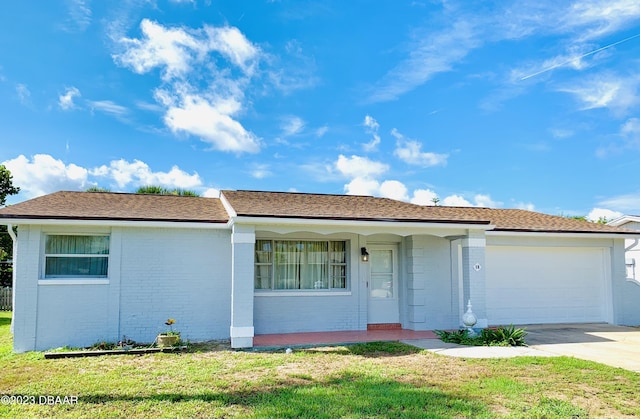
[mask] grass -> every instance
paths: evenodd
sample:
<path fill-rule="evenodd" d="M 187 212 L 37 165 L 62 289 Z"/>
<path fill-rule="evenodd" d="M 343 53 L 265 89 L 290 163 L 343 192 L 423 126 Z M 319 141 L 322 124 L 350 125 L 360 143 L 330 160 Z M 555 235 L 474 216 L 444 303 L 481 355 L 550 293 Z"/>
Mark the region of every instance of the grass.
<path fill-rule="evenodd" d="M 290 354 L 279 352 L 237 352 L 197 346 L 189 353 L 45 360 L 42 353 L 12 354 L 8 312 L 0 314 L 0 395 L 28 396 L 39 402 L 41 396 L 78 396 L 78 403 L 70 405 L 13 404 L 0 406 L 0 417 L 55 417 L 138 418 L 155 417 L 354 418 L 406 417 L 411 418 L 489 418 L 500 417 L 535 418 L 629 417 L 640 416 L 640 374 L 572 358 L 522 358 L 475 360 L 444 357 L 398 343 L 370 343 L 351 346 L 297 350 Z"/>

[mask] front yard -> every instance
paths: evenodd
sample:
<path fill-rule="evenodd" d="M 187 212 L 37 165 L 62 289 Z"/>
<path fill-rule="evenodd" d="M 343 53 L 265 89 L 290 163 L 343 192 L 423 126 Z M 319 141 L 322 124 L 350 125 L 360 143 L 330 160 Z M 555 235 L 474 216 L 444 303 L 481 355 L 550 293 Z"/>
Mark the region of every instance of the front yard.
<path fill-rule="evenodd" d="M 640 374 L 570 358 L 525 358 L 469 360 L 440 356 L 398 343 L 373 343 L 353 346 L 296 350 L 292 354 L 195 349 L 188 353 L 110 356 L 45 360 L 42 353 L 15 354 L 11 353 L 10 313 L 2 312 L 0 316 L 0 416 L 5 417 L 238 417 L 302 417 L 315 418 L 406 417 L 417 418 L 440 417 L 513 417 L 540 418 L 563 417 L 640 417 Z"/>

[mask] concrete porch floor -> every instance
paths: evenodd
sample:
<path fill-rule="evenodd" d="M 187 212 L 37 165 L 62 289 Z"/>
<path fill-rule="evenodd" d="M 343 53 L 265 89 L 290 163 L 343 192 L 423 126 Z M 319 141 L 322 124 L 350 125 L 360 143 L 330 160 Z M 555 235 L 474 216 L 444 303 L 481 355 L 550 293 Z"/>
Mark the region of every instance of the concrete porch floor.
<path fill-rule="evenodd" d="M 254 336 L 254 347 L 258 348 L 273 347 L 305 346 L 312 345 L 325 345 L 380 341 L 392 341 L 426 339 L 437 339 L 437 336 L 431 331 L 417 331 L 402 329 L 395 330 L 373 330 L 351 331 L 313 332 L 278 334 L 266 334 Z"/>

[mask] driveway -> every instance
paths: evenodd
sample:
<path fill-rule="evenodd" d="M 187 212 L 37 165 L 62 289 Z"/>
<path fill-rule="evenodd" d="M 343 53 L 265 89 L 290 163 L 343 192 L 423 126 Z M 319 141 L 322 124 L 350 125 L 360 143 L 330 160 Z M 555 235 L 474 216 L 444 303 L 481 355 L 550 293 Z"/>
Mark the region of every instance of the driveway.
<path fill-rule="evenodd" d="M 640 328 L 617 326 L 601 323 L 595 324 L 567 324 L 545 325 L 532 325 L 518 326 L 525 328 L 528 333 L 526 341 L 530 348 L 558 355 L 569 356 L 581 359 L 589 360 L 633 371 L 640 372 Z"/>

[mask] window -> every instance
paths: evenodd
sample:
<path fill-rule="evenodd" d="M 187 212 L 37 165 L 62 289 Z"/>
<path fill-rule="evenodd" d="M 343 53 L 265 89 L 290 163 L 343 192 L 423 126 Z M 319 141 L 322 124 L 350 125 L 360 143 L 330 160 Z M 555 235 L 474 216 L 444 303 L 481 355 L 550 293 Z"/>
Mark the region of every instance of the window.
<path fill-rule="evenodd" d="M 109 253 L 109 236 L 103 235 L 99 236 L 85 235 L 47 235 L 45 245 L 45 261 L 44 278 L 107 278 Z"/>
<path fill-rule="evenodd" d="M 346 270 L 346 241 L 262 240 L 256 240 L 255 251 L 255 276 L 254 287 L 258 290 L 310 290 L 347 289 Z"/>

